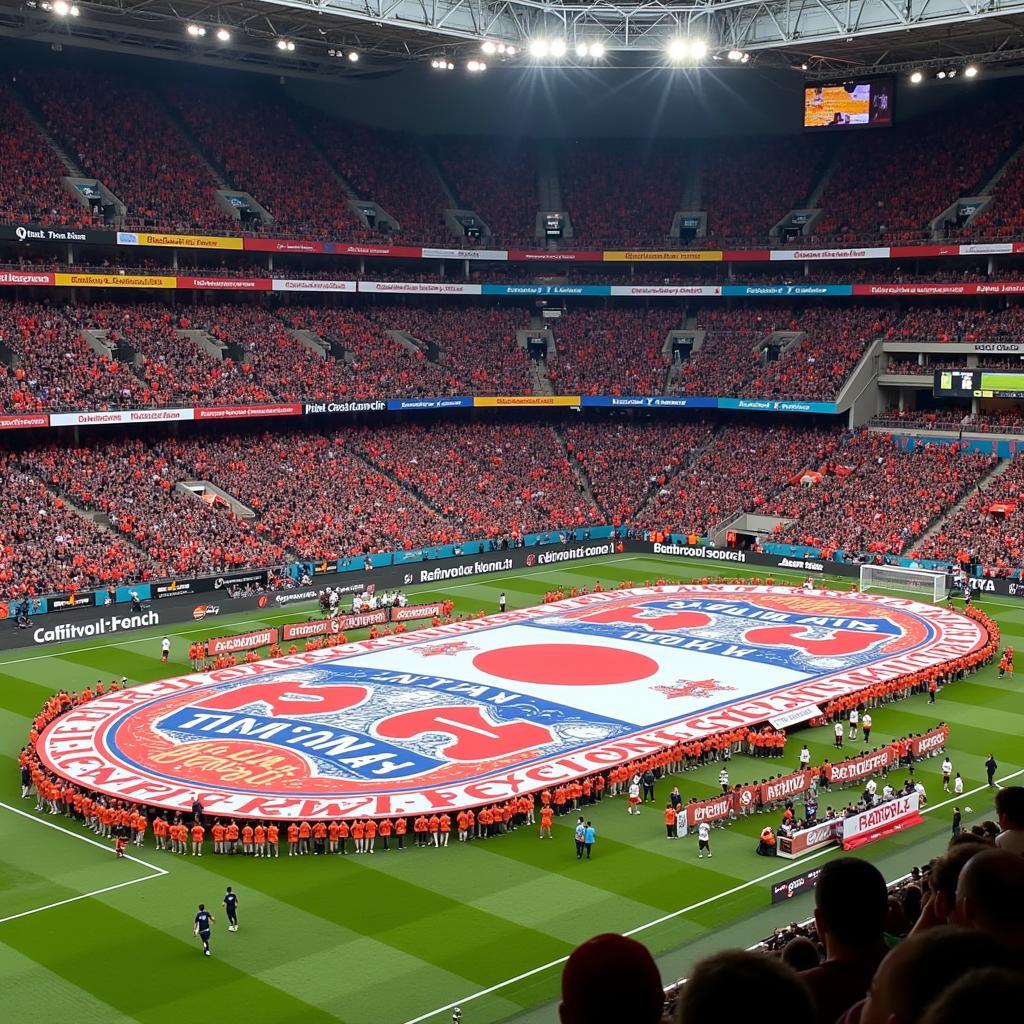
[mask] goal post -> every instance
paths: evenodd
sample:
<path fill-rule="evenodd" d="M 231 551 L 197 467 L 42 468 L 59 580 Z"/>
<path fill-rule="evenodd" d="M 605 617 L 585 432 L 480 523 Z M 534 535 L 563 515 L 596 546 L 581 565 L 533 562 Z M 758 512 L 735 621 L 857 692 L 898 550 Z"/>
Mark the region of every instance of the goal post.
<path fill-rule="evenodd" d="M 860 568 L 859 581 L 859 589 L 863 591 L 874 590 L 894 591 L 914 594 L 934 602 L 942 601 L 948 595 L 950 579 L 949 574 L 942 571 L 900 567 L 888 565 L 861 564 Z"/>

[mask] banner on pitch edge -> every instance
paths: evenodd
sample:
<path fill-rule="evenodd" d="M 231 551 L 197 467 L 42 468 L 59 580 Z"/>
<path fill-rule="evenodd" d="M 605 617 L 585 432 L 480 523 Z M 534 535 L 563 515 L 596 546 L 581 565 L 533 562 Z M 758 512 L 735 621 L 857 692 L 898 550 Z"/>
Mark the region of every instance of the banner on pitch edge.
<path fill-rule="evenodd" d="M 278 643 L 279 635 L 277 628 L 268 628 L 247 633 L 210 638 L 207 644 L 208 654 L 212 656 L 223 654 L 243 652 Z"/>
<path fill-rule="evenodd" d="M 410 605 L 403 607 L 395 606 L 391 607 L 391 622 L 402 622 L 431 618 L 442 615 L 442 603 L 434 603 L 415 605 Z"/>
<path fill-rule="evenodd" d="M 922 823 L 923 819 L 920 813 L 919 795 L 916 791 L 907 795 L 899 796 L 842 820 L 841 842 L 844 850 L 853 849 L 885 837 L 903 829 Z"/>
<path fill-rule="evenodd" d="M 389 617 L 387 609 L 378 609 L 367 612 L 323 619 L 317 619 L 293 623 L 287 623 L 282 626 L 282 641 L 286 642 L 326 635 L 336 635 L 352 630 L 386 623 Z"/>

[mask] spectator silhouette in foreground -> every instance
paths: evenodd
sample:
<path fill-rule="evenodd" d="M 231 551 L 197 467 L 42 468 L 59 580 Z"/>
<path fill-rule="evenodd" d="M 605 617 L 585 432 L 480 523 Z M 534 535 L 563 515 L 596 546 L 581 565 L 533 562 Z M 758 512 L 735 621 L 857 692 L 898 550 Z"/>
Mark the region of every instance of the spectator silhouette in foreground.
<path fill-rule="evenodd" d="M 944 989 L 972 970 L 988 966 L 1013 967 L 1013 954 L 995 938 L 980 932 L 944 926 L 906 940 L 890 952 L 879 968 L 865 1001 L 851 1010 L 843 1019 L 843 1024 L 856 1020 L 861 1024 L 913 1024 L 919 1020 L 925 1009 L 943 993 Z"/>
<path fill-rule="evenodd" d="M 565 965 L 562 976 L 562 998 L 559 1008 L 559 1017 L 562 1024 L 657 1024 L 661 1018 L 664 1004 L 664 992 L 658 969 L 648 950 L 635 940 L 613 933 L 605 933 L 588 940 L 574 950 Z"/>
<path fill-rule="evenodd" d="M 940 997 L 930 1004 L 926 1014 L 921 1018 L 921 1024 L 961 1024 L 968 1020 L 994 1020 L 1011 1012 L 1013 1006 L 1024 1007 L 1024 975 L 1020 971 L 994 967 L 988 967 L 970 971 L 945 990 Z"/>
<path fill-rule="evenodd" d="M 807 1022 L 814 1019 L 814 1008 L 810 992 L 799 974 L 779 960 L 760 953 L 741 950 L 725 950 L 712 955 L 699 962 L 681 990 L 675 1017 L 676 1024 L 705 1024 L 722 1018 L 723 1009 L 727 1009 L 729 1020 L 750 1021 L 765 1019 L 766 1014 L 782 1011 L 788 1019 Z"/>
<path fill-rule="evenodd" d="M 987 849 L 978 853 L 968 861 L 959 876 L 953 918 L 957 924 L 984 932 L 1020 953 L 1024 952 L 1024 857 L 1003 849 Z"/>
<path fill-rule="evenodd" d="M 875 866 L 866 861 L 853 858 L 841 858 L 824 865 L 815 890 L 815 922 L 826 953 L 825 962 L 801 974 L 812 994 L 817 1011 L 814 1018 L 823 1024 L 833 1024 L 854 1004 L 864 998 L 876 970 L 888 951 L 883 932 L 888 908 L 888 894 L 884 878 Z"/>
<path fill-rule="evenodd" d="M 1015 854 L 1024 854 L 1024 786 L 1003 787 L 995 796 L 995 806 L 1001 831 L 995 841 L 997 847 Z"/>

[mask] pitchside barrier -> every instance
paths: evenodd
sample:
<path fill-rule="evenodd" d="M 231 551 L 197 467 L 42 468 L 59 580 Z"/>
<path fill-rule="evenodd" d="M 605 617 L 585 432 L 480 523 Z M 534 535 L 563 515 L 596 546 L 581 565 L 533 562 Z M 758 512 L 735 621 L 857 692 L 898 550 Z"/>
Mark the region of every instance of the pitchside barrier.
<path fill-rule="evenodd" d="M 431 583 L 442 591 L 445 584 L 521 569 L 538 569 L 586 559 L 626 554 L 667 556 L 706 563 L 708 576 L 727 576 L 736 568 L 786 569 L 813 577 L 828 574 L 856 580 L 860 565 L 683 544 L 612 539 L 528 547 L 376 568 L 367 571 L 320 574 L 310 586 L 231 597 L 233 588 L 266 588 L 270 573 L 267 569 L 166 581 L 146 585 L 149 596 L 139 611 L 131 612 L 128 602 L 132 586 L 117 587 L 117 603 L 102 605 L 106 592 L 81 594 L 75 602 L 59 597 L 46 598 L 48 614 L 32 614 L 27 628 L 19 628 L 12 617 L 4 629 L 0 614 L 0 649 L 32 647 L 53 643 L 110 638 L 116 641 L 125 633 L 247 611 L 270 613 L 317 600 L 320 589 L 331 587 L 343 594 L 360 594 L 370 583 L 388 589 Z M 1024 599 L 1024 584 L 1004 579 L 984 580 L 985 592 Z"/>

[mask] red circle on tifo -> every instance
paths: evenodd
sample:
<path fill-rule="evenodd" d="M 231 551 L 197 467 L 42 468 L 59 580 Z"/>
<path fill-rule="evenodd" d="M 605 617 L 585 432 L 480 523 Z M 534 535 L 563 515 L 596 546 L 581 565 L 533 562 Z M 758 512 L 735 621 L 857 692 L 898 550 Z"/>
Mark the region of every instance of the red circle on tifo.
<path fill-rule="evenodd" d="M 612 647 L 602 648 L 586 645 L 558 644 L 539 644 L 491 650 L 481 653 L 473 659 L 474 666 L 483 672 L 512 681 L 545 685 L 566 685 L 573 686 L 622 684 L 650 677 L 658 671 L 658 662 L 644 655 Z"/>

